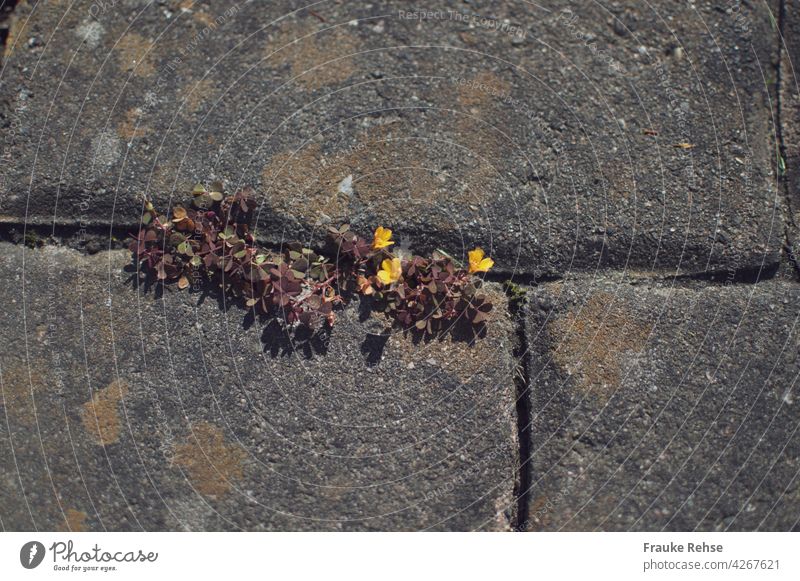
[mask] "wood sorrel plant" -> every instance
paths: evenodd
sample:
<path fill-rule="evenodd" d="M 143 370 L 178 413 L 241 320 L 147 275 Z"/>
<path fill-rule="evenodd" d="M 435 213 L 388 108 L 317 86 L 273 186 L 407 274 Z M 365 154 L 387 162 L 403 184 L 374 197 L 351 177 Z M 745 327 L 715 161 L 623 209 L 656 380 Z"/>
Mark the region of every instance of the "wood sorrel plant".
<path fill-rule="evenodd" d="M 413 328 L 432 336 L 445 330 L 457 320 L 468 322 L 476 332 L 485 324 L 493 305 L 479 291 L 482 282 L 475 274 L 488 271 L 494 264 L 479 247 L 469 253 L 469 265 L 464 269 L 452 257 L 438 252 L 429 258 L 417 256 L 402 258 L 391 253 L 392 231 L 378 226 L 371 242 L 351 231 L 349 225 L 329 229 L 326 250 L 330 258 L 298 243 L 289 243 L 278 253 L 259 248 L 250 229 L 256 203 L 253 190 L 247 187 L 231 195 L 225 195 L 222 184 L 215 182 L 209 186 L 195 186 L 190 207 L 174 206 L 171 218 L 158 213 L 151 202 L 146 201 L 140 230 L 129 245 L 139 268 L 162 284 L 175 284 L 180 290 L 203 280 L 218 283 L 223 292 L 241 299 L 245 305 L 264 315 L 275 316 L 289 327 L 301 325 L 314 329 L 335 323 L 334 309 L 355 293 L 372 297 L 376 306 L 383 311 L 401 328 Z"/>

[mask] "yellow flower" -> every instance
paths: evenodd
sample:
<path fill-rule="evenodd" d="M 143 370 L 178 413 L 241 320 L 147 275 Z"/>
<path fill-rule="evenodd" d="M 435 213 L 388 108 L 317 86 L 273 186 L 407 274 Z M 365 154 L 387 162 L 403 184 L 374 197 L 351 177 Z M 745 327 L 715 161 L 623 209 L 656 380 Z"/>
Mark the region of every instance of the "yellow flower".
<path fill-rule="evenodd" d="M 373 240 L 372 245 L 372 249 L 376 250 L 384 248 L 394 244 L 394 241 L 391 240 L 392 233 L 392 229 L 386 229 L 381 226 L 379 226 L 375 231 Z"/>
<path fill-rule="evenodd" d="M 381 265 L 381 269 L 377 274 L 378 278 L 384 285 L 388 285 L 398 281 L 402 273 L 401 264 L 401 258 L 384 259 Z"/>
<path fill-rule="evenodd" d="M 478 247 L 468 253 L 469 259 L 469 273 L 486 272 L 494 265 L 494 261 L 490 258 L 484 257 L 485 253 L 480 247 Z"/>

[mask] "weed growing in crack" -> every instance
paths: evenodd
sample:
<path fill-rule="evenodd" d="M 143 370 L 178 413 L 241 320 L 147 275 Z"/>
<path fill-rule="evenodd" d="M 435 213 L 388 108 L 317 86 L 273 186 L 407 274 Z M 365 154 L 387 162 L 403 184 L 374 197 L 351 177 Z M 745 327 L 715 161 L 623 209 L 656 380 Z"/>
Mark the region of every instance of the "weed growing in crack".
<path fill-rule="evenodd" d="M 238 299 L 261 315 L 275 317 L 288 328 L 302 326 L 314 330 L 335 324 L 335 310 L 355 294 L 371 298 L 373 306 L 387 315 L 397 327 L 416 330 L 428 335 L 437 335 L 458 322 L 467 323 L 473 334 L 482 334 L 493 304 L 479 291 L 482 282 L 476 274 L 490 270 L 494 263 L 479 247 L 469 253 L 469 263 L 466 268 L 444 252 L 437 251 L 431 257 L 413 256 L 404 259 L 391 253 L 392 231 L 379 225 L 370 241 L 351 231 L 349 225 L 329 229 L 325 249 L 319 253 L 296 242 L 285 245 L 278 254 L 259 247 L 250 229 L 256 206 L 253 189 L 247 187 L 233 194 L 226 194 L 221 183 L 215 182 L 208 187 L 196 185 L 190 207 L 174 206 L 170 217 L 159 214 L 151 202 L 146 200 L 140 229 L 129 245 L 138 268 L 159 283 L 185 289 L 206 281 L 218 284 L 223 292 Z"/>

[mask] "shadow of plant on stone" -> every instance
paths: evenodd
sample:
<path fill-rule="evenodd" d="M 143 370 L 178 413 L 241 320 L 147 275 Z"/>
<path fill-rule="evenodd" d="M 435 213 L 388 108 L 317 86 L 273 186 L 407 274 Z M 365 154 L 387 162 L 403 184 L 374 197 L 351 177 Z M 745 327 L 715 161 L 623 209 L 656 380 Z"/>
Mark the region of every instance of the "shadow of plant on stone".
<path fill-rule="evenodd" d="M 259 313 L 242 300 L 225 294 L 216 280 L 203 279 L 196 282 L 195 286 L 187 290 L 189 297 L 196 297 L 195 306 L 200 308 L 208 298 L 216 301 L 218 309 L 223 312 L 235 308 L 244 311 L 241 324 L 243 330 L 250 330 L 256 323 L 263 326 L 260 338 L 264 352 L 274 358 L 287 357 L 298 354 L 307 359 L 328 354 L 333 327 L 325 326 L 315 330 L 300 324 L 290 328 L 275 315 Z M 475 325 L 463 317 L 451 322 L 448 327 L 433 335 L 415 327 L 403 328 L 376 308 L 374 298 L 349 294 L 350 304 L 357 309 L 359 322 L 365 327 L 366 336 L 359 349 L 369 367 L 379 365 L 391 334 L 399 332 L 410 337 L 414 345 L 427 344 L 449 340 L 466 343 L 472 346 L 477 339 L 486 337 L 486 323 Z M 165 285 L 148 271 L 137 271 L 135 263 L 124 266 L 124 271 L 130 275 L 126 281 L 136 291 L 140 290 L 146 295 L 152 293 L 156 299 L 163 299 L 166 292 L 173 292 L 171 287 Z"/>
<path fill-rule="evenodd" d="M 200 308 L 208 298 L 216 301 L 218 309 L 223 312 L 235 308 L 244 311 L 241 324 L 243 330 L 249 330 L 256 324 L 264 325 L 260 338 L 264 352 L 274 357 L 287 357 L 297 353 L 307 359 L 327 353 L 332 329 L 326 326 L 314 330 L 300 325 L 290 331 L 276 316 L 259 314 L 251 307 L 247 307 L 243 300 L 225 295 L 214 280 L 204 280 L 198 285 L 188 290 L 188 297 L 196 297 L 195 306 Z M 136 272 L 135 264 L 128 264 L 123 270 L 131 275 L 126 281 L 136 291 L 141 290 L 146 295 L 153 293 L 154 298 L 163 300 L 165 291 L 172 290 L 147 272 Z"/>
<path fill-rule="evenodd" d="M 140 271 L 134 261 L 124 267 L 123 271 L 130 275 L 125 282 L 130 285 L 133 291 L 138 292 L 141 290 L 145 296 L 153 292 L 156 299 L 162 299 L 164 295 L 165 286 L 153 276 L 148 273 Z"/>
<path fill-rule="evenodd" d="M 273 357 L 287 357 L 297 353 L 307 359 L 311 359 L 314 355 L 325 355 L 328 351 L 331 336 L 329 327 L 314 331 L 304 327 L 300 327 L 291 333 L 276 320 L 272 319 L 267 322 L 261 334 L 261 339 L 264 350 Z"/>
<path fill-rule="evenodd" d="M 447 329 L 435 335 L 428 334 L 416 328 L 406 329 L 399 329 L 395 327 L 394 332 L 400 332 L 404 336 L 410 336 L 413 345 L 428 344 L 448 341 L 467 343 L 471 348 L 477 339 L 482 339 L 486 337 L 487 330 L 485 325 L 475 326 L 468 322 L 459 320 L 455 322 Z M 384 350 L 393 331 L 390 325 L 381 332 L 370 332 L 362 343 L 360 349 L 368 366 L 373 367 L 378 365 L 382 358 Z"/>
<path fill-rule="evenodd" d="M 368 366 L 373 367 L 380 363 L 384 350 L 390 336 L 390 334 L 378 334 L 368 333 L 361 345 L 360 350 Z"/>

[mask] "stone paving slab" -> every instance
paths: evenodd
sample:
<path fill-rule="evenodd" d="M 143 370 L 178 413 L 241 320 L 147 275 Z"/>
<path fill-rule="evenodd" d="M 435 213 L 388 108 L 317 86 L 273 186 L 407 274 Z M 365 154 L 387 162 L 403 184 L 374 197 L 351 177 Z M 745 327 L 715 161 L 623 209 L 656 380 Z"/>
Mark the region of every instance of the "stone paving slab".
<path fill-rule="evenodd" d="M 533 414 L 531 475 L 528 527 L 532 530 L 800 530 L 800 330 L 797 307 L 800 294 L 798 284 L 779 280 L 750 285 L 681 288 L 639 282 L 584 279 L 544 285 L 532 293 L 527 322 L 528 341 L 533 347 L 529 360 Z"/>
<path fill-rule="evenodd" d="M 787 233 L 790 261 L 796 265 L 800 262 L 800 236 L 797 231 L 800 223 L 800 148 L 800 75 L 800 4 L 797 0 L 785 0 L 783 4 L 784 13 L 782 34 L 781 69 L 781 134 L 785 167 L 785 182 L 789 215 L 787 217 Z"/>
<path fill-rule="evenodd" d="M 677 3 L 673 1 L 594 3 L 560 0 L 540 2 L 443 2 L 424 16 L 405 2 L 325 2 L 295 13 L 288 2 L 213 3 L 180 1 L 113 4 L 84 1 L 18 4 L 7 45 L 0 97 L 7 133 L 0 203 L 2 221 L 104 226 L 137 222 L 143 192 L 165 207 L 180 200 L 196 181 L 215 178 L 255 186 L 262 196 L 261 235 L 272 242 L 316 234 L 320 223 L 348 221 L 363 229 L 384 223 L 415 249 L 447 248 L 453 254 L 478 242 L 490 248 L 500 270 L 542 275 L 606 266 L 695 271 L 753 269 L 778 263 L 785 209 L 775 181 L 777 166 L 774 143 L 775 18 L 765 3 L 736 3 L 736 11 L 714 2 Z"/>
<path fill-rule="evenodd" d="M 103 252 L 90 257 L 56 246 L 36 250 L 0 243 L 0 291 L 4 345 L 0 360 L 0 467 L 0 525 L 5 530 L 418 530 L 507 530 L 515 511 L 514 488 L 518 471 L 511 326 L 502 294 L 490 287 L 497 307 L 487 337 L 471 344 L 453 339 L 415 344 L 412 337 L 394 333 L 382 340 L 373 334 L 384 330 L 384 318 L 364 315 L 356 304 L 341 312 L 330 336 L 306 345 L 285 343 L 273 327 L 245 322 L 245 311 L 200 293 L 166 292 L 162 297 L 134 286 L 124 268 L 130 259 L 127 252 Z"/>

